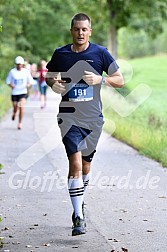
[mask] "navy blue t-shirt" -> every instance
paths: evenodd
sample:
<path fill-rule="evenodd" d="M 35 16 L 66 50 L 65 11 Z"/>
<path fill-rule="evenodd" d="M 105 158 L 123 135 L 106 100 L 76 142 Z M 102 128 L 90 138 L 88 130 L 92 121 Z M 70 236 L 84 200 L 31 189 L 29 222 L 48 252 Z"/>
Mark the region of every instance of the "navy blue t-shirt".
<path fill-rule="evenodd" d="M 106 48 L 102 46 L 89 42 L 89 47 L 85 50 L 81 52 L 72 52 L 71 47 L 72 43 L 62 47 L 56 49 L 51 59 L 47 65 L 48 72 L 61 72 L 61 77 L 67 81 L 65 84 L 66 89 L 66 93 L 62 95 L 62 99 L 60 105 L 59 111 L 61 115 L 66 113 L 66 116 L 73 116 L 77 119 L 86 121 L 93 120 L 93 121 L 98 120 L 99 117 L 102 117 L 102 110 L 100 94 L 101 84 L 94 85 L 90 85 L 86 84 L 82 78 L 84 71 L 88 71 L 93 72 L 100 75 L 104 72 L 111 75 L 118 70 L 118 66 L 113 58 Z"/>

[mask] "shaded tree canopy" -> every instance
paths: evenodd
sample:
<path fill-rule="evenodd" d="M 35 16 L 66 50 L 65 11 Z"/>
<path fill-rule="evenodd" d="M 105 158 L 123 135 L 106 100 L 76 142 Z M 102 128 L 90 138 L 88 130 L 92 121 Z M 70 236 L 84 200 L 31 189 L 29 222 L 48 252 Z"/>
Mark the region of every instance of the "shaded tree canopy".
<path fill-rule="evenodd" d="M 92 18 L 93 34 L 91 39 L 92 41 L 109 47 L 115 57 L 117 57 L 117 38 L 118 30 L 122 27 L 130 27 L 131 29 L 140 30 L 142 29 L 153 37 L 162 31 L 163 23 L 162 21 L 167 18 L 167 0 L 125 0 L 93 0 L 88 2 L 87 0 L 78 0 L 74 1 L 68 0 L 61 1 L 59 0 L 38 0 L 34 1 L 32 0 L 27 1 L 21 0 L 1 0 L 0 5 L 0 56 L 3 62 L 4 63 L 0 63 L 0 68 L 3 64 L 2 76 L 6 66 L 9 69 L 13 63 L 13 59 L 16 55 L 20 55 L 29 60 L 38 62 L 41 58 L 48 59 L 55 48 L 64 44 L 71 42 L 71 38 L 69 33 L 71 17 L 78 12 L 86 12 Z"/>

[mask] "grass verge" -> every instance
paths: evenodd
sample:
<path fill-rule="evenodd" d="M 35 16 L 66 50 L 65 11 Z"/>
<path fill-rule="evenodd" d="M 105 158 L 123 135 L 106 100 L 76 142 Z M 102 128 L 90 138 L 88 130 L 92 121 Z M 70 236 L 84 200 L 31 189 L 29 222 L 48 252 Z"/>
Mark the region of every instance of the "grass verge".
<path fill-rule="evenodd" d="M 166 69 L 167 63 L 167 56 L 155 56 L 153 57 L 142 58 L 129 61 L 127 62 L 132 66 L 133 72 L 132 79 L 127 83 L 124 88 L 120 90 L 116 98 L 114 92 L 105 87 L 102 89 L 103 111 L 105 118 L 107 119 L 103 129 L 118 139 L 132 146 L 141 153 L 160 162 L 165 167 L 167 167 L 167 108 L 166 104 L 167 98 L 167 73 Z M 144 91 L 140 92 L 141 83 L 150 88 L 151 94 L 138 106 L 138 100 L 142 99 L 145 95 Z M 115 130 L 113 133 L 113 122 L 115 125 Z M 133 91 L 135 95 L 132 95 Z"/>
<path fill-rule="evenodd" d="M 9 87 L 8 86 L 4 84 L 0 84 L 0 119 L 2 119 L 2 118 L 6 113 L 9 108 L 11 108 L 11 102 L 10 95 L 11 91 Z"/>

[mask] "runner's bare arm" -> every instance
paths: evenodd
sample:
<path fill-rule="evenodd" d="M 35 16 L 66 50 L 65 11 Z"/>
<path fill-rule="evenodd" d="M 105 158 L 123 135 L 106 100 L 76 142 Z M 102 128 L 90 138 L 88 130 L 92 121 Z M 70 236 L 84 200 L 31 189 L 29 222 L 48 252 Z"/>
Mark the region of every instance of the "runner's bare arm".
<path fill-rule="evenodd" d="M 94 74 L 93 72 L 85 71 L 85 75 L 82 76 L 83 80 L 89 85 L 104 84 L 109 85 L 107 86 L 111 86 L 115 88 L 119 88 L 123 86 L 124 84 L 124 80 L 122 75 L 119 69 L 117 71 L 110 76 L 108 75 L 104 77 L 104 76 Z"/>

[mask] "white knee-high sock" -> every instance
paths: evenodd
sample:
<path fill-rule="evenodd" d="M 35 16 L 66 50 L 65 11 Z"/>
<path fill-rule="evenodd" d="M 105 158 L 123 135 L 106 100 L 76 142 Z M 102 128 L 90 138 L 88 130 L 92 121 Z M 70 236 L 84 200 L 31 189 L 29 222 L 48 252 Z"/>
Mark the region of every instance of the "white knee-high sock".
<path fill-rule="evenodd" d="M 79 216 L 82 220 L 83 219 L 82 206 L 83 199 L 84 193 L 84 187 L 82 177 L 78 178 L 70 179 L 68 181 L 68 188 L 72 204 L 74 209 L 75 215 L 75 217 Z"/>
<path fill-rule="evenodd" d="M 84 193 L 89 183 L 90 177 L 90 171 L 88 174 L 84 175 L 82 175 L 83 182 L 84 186 Z"/>

